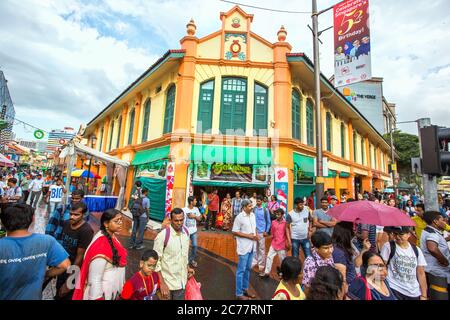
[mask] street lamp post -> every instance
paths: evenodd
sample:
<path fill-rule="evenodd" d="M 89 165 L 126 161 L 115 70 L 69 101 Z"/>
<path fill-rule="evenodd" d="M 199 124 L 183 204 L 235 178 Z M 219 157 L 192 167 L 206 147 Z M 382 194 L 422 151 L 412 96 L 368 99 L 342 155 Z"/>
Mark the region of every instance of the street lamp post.
<path fill-rule="evenodd" d="M 319 37 L 323 31 L 329 30 L 331 27 L 321 31 L 318 30 L 318 16 L 323 13 L 331 10 L 333 6 L 318 12 L 317 9 L 317 0 L 312 0 L 312 30 L 313 36 L 314 68 L 315 98 L 316 106 L 315 110 L 316 122 L 316 190 L 316 206 L 320 208 L 320 200 L 324 194 L 323 160 L 322 137 L 322 128 L 321 105 L 320 76 L 319 42 Z"/>

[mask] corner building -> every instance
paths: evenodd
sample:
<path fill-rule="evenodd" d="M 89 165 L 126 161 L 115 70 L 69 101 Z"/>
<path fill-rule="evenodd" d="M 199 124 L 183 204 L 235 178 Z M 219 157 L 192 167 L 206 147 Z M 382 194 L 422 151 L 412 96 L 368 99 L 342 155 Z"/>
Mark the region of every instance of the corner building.
<path fill-rule="evenodd" d="M 126 192 L 130 196 L 134 182 L 138 177 L 150 190 L 151 218 L 162 221 L 165 212 L 176 206 L 183 207 L 189 194 L 199 196 L 201 187 L 207 191 L 218 188 L 221 199 L 228 193 L 233 197 L 236 190 L 248 193 L 285 195 L 290 211 L 295 197 L 309 195 L 315 188 L 315 112 L 313 63 L 302 53 L 291 53 L 292 46 L 286 41 L 287 32 L 282 26 L 278 32 L 278 42 L 271 43 L 251 31 L 253 16 L 236 6 L 229 11 L 220 14 L 221 30 L 201 38 L 196 37 L 197 27 L 192 19 L 187 26 L 187 35 L 180 40 L 181 49 L 169 50 L 87 125 L 85 136 L 94 148 L 131 162 L 134 168 L 128 172 Z M 345 190 L 353 198 L 356 192 L 370 191 L 374 188 L 382 189 L 390 179 L 388 172 L 389 146 L 375 129 L 357 110 L 326 78 L 321 76 L 324 157 L 328 159 L 328 176 L 325 180 L 325 189 L 333 189 L 339 197 Z M 106 168 L 101 165 L 98 169 L 100 175 L 106 174 Z M 278 182 L 283 182 L 285 186 L 280 188 Z M 116 183 L 113 190 L 118 191 Z"/>

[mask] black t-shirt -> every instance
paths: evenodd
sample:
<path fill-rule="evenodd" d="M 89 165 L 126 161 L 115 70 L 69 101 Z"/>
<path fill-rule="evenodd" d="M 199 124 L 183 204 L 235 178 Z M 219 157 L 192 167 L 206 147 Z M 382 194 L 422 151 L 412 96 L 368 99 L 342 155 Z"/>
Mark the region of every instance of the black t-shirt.
<path fill-rule="evenodd" d="M 70 226 L 70 221 L 65 221 L 62 234 L 62 245 L 69 255 L 69 258 L 72 264 L 74 263 L 77 253 L 77 248 L 82 248 L 86 249 L 89 245 L 92 240 L 94 233 L 90 225 L 85 222 L 81 227 L 76 230 L 72 230 Z"/>

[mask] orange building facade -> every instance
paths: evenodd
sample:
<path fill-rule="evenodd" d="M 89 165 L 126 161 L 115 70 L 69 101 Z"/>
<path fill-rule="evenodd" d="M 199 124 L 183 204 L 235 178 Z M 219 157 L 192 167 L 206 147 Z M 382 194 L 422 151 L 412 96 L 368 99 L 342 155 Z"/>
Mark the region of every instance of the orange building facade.
<path fill-rule="evenodd" d="M 151 214 L 159 220 L 169 208 L 184 206 L 189 195 L 200 195 L 200 188 L 209 191 L 218 187 L 221 197 L 239 190 L 250 194 L 281 195 L 291 210 L 294 198 L 308 196 L 315 186 L 315 112 L 313 63 L 302 53 L 291 53 L 292 47 L 287 41 L 287 32 L 282 26 L 278 32 L 278 42 L 271 43 L 250 30 L 254 16 L 235 6 L 230 11 L 220 14 L 221 30 L 201 38 L 197 38 L 197 27 L 192 19 L 187 26 L 187 35 L 180 41 L 181 49 L 170 50 L 145 72 L 87 125 L 84 138 L 97 137 L 96 144 L 90 146 L 133 164 L 128 174 L 126 193 L 131 194 L 134 181 L 140 179 L 145 182 L 158 205 Z M 345 190 L 353 198 L 356 192 L 371 191 L 376 188 L 383 189 L 390 181 L 388 170 L 389 146 L 368 121 L 323 76 L 321 77 L 324 156 L 327 160 L 328 175 L 325 179 L 325 189 L 333 190 L 339 198 Z M 97 171 L 102 177 L 107 171 L 101 165 Z M 281 193 L 279 187 L 282 182 L 286 184 Z"/>

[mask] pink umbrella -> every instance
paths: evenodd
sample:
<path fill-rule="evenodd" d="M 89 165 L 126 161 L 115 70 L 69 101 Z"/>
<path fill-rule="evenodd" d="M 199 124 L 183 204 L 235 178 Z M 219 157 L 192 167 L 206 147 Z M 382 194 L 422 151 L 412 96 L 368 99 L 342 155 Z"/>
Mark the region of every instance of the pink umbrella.
<path fill-rule="evenodd" d="M 415 222 L 408 216 L 399 209 L 370 201 L 365 200 L 363 201 L 356 201 L 342 204 L 335 206 L 326 213 L 340 221 L 344 221 L 383 226 L 416 226 Z"/>

